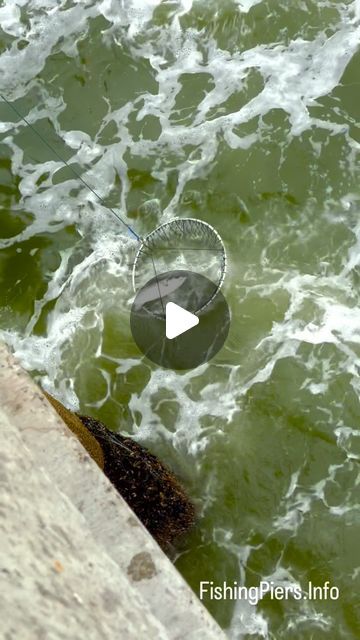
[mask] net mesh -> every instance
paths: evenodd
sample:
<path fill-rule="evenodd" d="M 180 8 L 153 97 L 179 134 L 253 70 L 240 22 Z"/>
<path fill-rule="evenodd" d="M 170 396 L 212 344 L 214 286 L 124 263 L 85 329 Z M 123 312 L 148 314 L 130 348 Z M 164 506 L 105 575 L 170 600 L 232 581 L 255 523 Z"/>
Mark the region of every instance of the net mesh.
<path fill-rule="evenodd" d="M 206 305 L 214 297 L 222 285 L 226 271 L 226 255 L 224 246 L 220 236 L 212 226 L 205 222 L 192 218 L 179 218 L 165 223 L 157 228 L 144 238 L 136 255 L 133 267 L 133 286 L 135 291 L 139 290 L 153 277 L 170 271 L 181 270 L 196 272 L 206 277 L 214 283 L 213 295 L 207 300 Z"/>

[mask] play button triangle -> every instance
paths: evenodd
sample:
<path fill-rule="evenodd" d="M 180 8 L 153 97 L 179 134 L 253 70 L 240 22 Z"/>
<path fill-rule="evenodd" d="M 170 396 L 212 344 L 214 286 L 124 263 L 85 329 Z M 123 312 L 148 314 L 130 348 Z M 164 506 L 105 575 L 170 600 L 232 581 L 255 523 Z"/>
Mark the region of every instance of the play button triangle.
<path fill-rule="evenodd" d="M 166 304 L 166 337 L 171 340 L 184 333 L 199 324 L 199 318 L 185 309 L 174 303 L 170 302 Z"/>
<path fill-rule="evenodd" d="M 220 290 L 210 304 L 204 305 L 214 291 L 214 283 L 195 271 L 175 270 L 158 274 L 149 280 L 137 293 L 131 308 L 130 325 L 133 338 L 142 355 L 156 365 L 177 371 L 194 369 L 202 364 L 211 360 L 222 348 L 227 338 L 230 326 L 230 310 L 223 295 Z"/>

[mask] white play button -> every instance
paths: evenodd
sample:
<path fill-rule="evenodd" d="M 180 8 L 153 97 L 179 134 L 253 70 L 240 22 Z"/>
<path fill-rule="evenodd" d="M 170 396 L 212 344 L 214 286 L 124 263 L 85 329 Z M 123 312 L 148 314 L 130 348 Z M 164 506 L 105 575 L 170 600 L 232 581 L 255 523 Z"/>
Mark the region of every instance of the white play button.
<path fill-rule="evenodd" d="M 214 283 L 195 271 L 178 270 L 159 273 L 147 282 L 137 293 L 131 309 L 130 322 L 132 335 L 139 350 L 145 358 L 164 369 L 183 370 L 193 369 L 212 359 L 222 348 L 228 335 L 230 324 L 230 310 L 220 290 L 212 302 L 204 306 L 214 292 Z M 220 362 L 225 361 L 225 356 Z"/>
<path fill-rule="evenodd" d="M 166 337 L 171 340 L 189 330 L 199 324 L 199 318 L 185 309 L 174 303 L 170 302 L 166 304 Z"/>

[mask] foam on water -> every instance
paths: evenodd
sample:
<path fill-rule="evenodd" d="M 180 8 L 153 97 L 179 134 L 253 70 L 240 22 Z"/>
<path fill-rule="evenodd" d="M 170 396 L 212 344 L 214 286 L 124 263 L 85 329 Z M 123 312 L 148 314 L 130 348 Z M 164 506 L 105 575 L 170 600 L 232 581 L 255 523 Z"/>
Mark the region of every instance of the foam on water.
<path fill-rule="evenodd" d="M 337 21 L 330 30 L 321 27 L 310 35 L 255 46 L 230 52 L 219 45 L 215 34 L 193 24 L 184 30 L 181 21 L 204 4 L 190 0 L 167 3 L 156 0 L 115 0 L 72 2 L 54 0 L 4 1 L 0 10 L 0 24 L 8 39 L 7 50 L 0 54 L 0 88 L 9 100 L 19 100 L 20 108 L 34 126 L 47 117 L 66 148 L 68 162 L 82 167 L 82 176 L 104 199 L 110 195 L 118 178 L 122 186 L 115 209 L 129 222 L 131 187 L 128 174 L 130 160 L 151 160 L 151 177 L 159 182 L 165 192 L 171 172 L 177 171 L 177 182 L 162 211 L 158 199 L 151 192 L 134 224 L 140 234 L 182 212 L 183 199 L 190 183 L 207 179 L 224 149 L 253 151 L 267 139 L 264 119 L 276 109 L 287 114 L 289 125 L 280 148 L 283 159 L 292 143 L 305 135 L 324 134 L 320 141 L 313 140 L 313 151 L 318 154 L 336 137 L 342 137 L 347 152 L 342 172 L 354 176 L 359 143 L 352 136 L 350 124 L 335 117 L 315 116 L 313 109 L 338 86 L 345 70 L 360 45 L 360 2 L 320 4 L 337 9 Z M 357 293 L 353 285 L 360 258 L 359 195 L 344 188 L 341 201 L 331 202 L 321 221 L 304 225 L 310 242 L 312 232 L 320 237 L 322 225 L 345 227 L 348 234 L 339 265 L 331 264 L 331 257 L 311 273 L 297 264 L 281 269 L 270 256 L 280 237 L 298 233 L 293 219 L 281 233 L 276 223 L 268 226 L 259 264 L 239 285 L 241 266 L 234 249 L 226 285 L 234 312 L 253 296 L 277 306 L 279 300 L 287 299 L 283 314 L 258 335 L 239 363 L 241 335 L 227 347 L 226 359 L 182 374 L 148 367 L 130 348 L 125 355 L 108 349 L 104 336 L 107 314 L 115 314 L 121 326 L 119 341 L 130 342 L 127 319 L 132 297 L 129 268 L 136 244 L 94 195 L 72 176 L 57 183 L 53 180 L 63 166 L 57 158 L 30 162 L 15 134 L 27 129 L 10 111 L 4 111 L 0 132 L 11 157 L 13 173 L 19 177 L 19 201 L 12 209 L 32 213 L 32 221 L 18 234 L 0 241 L 0 249 L 10 249 L 42 234 L 53 234 L 74 225 L 78 235 L 72 246 L 61 251 L 60 264 L 48 275 L 46 291 L 35 303 L 33 312 L 23 331 L 3 330 L 3 335 L 25 367 L 36 372 L 43 386 L 73 408 L 77 408 L 76 379 L 82 365 L 95 368 L 101 377 L 101 393 L 86 404 L 99 410 L 113 397 L 114 383 L 105 363 L 111 363 L 123 381 L 140 365 L 146 368 L 146 380 L 129 398 L 128 407 L 136 438 L 149 443 L 159 438 L 190 455 L 196 469 L 200 469 L 202 456 L 212 442 L 228 436 L 249 392 L 270 381 L 280 362 L 300 362 L 306 371 L 300 390 L 320 399 L 331 392 L 334 376 L 333 352 L 320 356 L 316 349 L 326 346 L 337 351 L 336 372 L 349 377 L 349 389 L 360 392 L 360 316 Z M 91 20 L 101 15 L 108 21 L 100 33 L 107 46 L 128 47 L 135 61 L 148 64 L 157 91 L 145 90 L 122 106 L 114 106 L 106 96 L 107 112 L 99 122 L 95 137 L 80 129 L 69 130 L 60 124 L 68 106 L 65 95 L 40 79 L 51 54 L 60 53 L 75 60 L 78 56 L 78 43 L 89 35 Z M 327 492 L 341 473 L 353 474 L 358 457 L 353 446 L 359 434 L 355 424 L 342 420 L 335 404 L 329 403 L 330 421 L 337 419 L 333 441 L 346 459 L 325 469 L 323 477 L 305 488 L 300 486 L 304 465 L 292 471 L 270 531 L 294 537 L 310 512 L 320 504 L 334 516 L 355 515 L 356 505 L 351 487 L 338 505 L 327 503 Z M 228 634 L 235 640 L 245 636 L 272 637 L 266 616 L 243 601 L 236 603 Z M 177 107 L 185 76 L 208 77 L 208 87 L 186 118 Z M 238 544 L 230 531 L 215 530 L 212 540 L 236 559 L 242 580 L 250 553 L 259 546 Z M 299 629 L 308 619 L 319 629 L 331 628 L 331 620 L 312 609 L 310 603 L 301 603 L 283 633 Z M 236 108 L 223 111 L 225 102 L 244 91 L 254 72 L 262 79 L 257 93 Z M 162 401 L 156 398 L 164 391 L 173 393 L 177 414 L 175 428 L 171 429 L 162 415 Z M 161 130 L 156 140 L 133 133 L 132 122 L 143 123 L 149 117 L 155 118 Z M 250 16 L 262 0 L 233 0 L 234 15 Z M 296 583 L 296 579 L 280 561 L 269 578 L 277 584 Z M 203 516 L 213 507 L 213 485 L 208 483 Z M 260 223 L 249 231 L 247 239 L 259 240 L 262 230 Z M 27 94 L 38 95 L 42 101 L 27 110 Z M 34 329 L 45 313 L 47 326 L 41 335 Z M 110 142 L 103 139 L 103 132 L 112 125 L 115 131 Z M 164 8 L 170 12 L 162 22 L 157 15 Z M 255 130 L 249 133 L 248 124 L 255 120 Z M 219 215 L 218 231 L 226 222 Z M 18 46 L 22 39 L 28 43 L 24 48 Z"/>
<path fill-rule="evenodd" d="M 261 0 L 236 0 L 236 2 L 241 10 L 242 11 L 247 13 L 254 6 L 263 1 Z"/>

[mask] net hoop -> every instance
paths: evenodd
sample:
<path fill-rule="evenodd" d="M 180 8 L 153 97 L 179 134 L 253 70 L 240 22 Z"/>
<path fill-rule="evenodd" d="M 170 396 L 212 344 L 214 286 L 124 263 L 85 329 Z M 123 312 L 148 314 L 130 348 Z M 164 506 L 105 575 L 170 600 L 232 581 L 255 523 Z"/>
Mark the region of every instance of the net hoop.
<path fill-rule="evenodd" d="M 216 283 L 212 280 L 216 289 L 207 301 L 197 310 L 200 311 L 206 307 L 215 297 L 221 288 L 225 279 L 227 267 L 227 259 L 225 247 L 221 237 L 217 231 L 208 222 L 194 218 L 186 217 L 188 218 L 174 218 L 160 225 L 143 238 L 141 239 L 141 243 L 136 253 L 132 270 L 132 284 L 134 292 L 138 290 L 137 279 L 139 263 L 144 256 L 151 256 L 152 249 L 156 249 L 157 238 L 166 237 L 166 232 L 172 228 L 185 236 L 187 226 L 189 227 L 194 226 L 197 232 L 201 231 L 204 236 L 204 240 L 211 238 L 213 247 L 209 248 L 209 251 L 213 250 L 219 253 L 219 276 Z M 189 271 L 193 270 L 190 267 Z"/>

